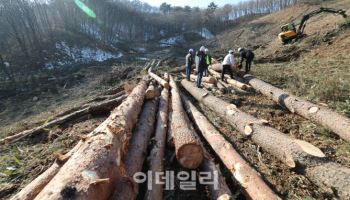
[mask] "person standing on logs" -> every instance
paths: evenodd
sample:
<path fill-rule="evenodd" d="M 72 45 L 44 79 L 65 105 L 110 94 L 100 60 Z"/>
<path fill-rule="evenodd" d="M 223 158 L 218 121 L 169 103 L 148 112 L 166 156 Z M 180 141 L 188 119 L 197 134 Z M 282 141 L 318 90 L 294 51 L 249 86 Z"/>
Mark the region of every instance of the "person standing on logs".
<path fill-rule="evenodd" d="M 204 75 L 205 77 L 208 76 L 208 67 L 212 64 L 211 61 L 211 54 L 210 56 L 209 51 L 206 47 L 205 52 L 205 66 Z"/>
<path fill-rule="evenodd" d="M 229 50 L 228 54 L 225 57 L 222 64 L 223 66 L 222 72 L 221 75 L 221 80 L 224 81 L 224 76 L 227 70 L 229 73 L 231 78 L 233 78 L 233 75 L 232 68 L 234 65 L 234 52 L 233 50 Z"/>
<path fill-rule="evenodd" d="M 193 49 L 189 49 L 188 54 L 186 56 L 186 78 L 189 82 L 190 80 L 191 68 L 194 63 L 194 51 Z"/>
<path fill-rule="evenodd" d="M 196 84 L 198 88 L 201 88 L 201 82 L 206 65 L 205 60 L 205 48 L 206 47 L 202 46 L 199 51 L 197 55 L 198 57 L 198 68 Z"/>
<path fill-rule="evenodd" d="M 240 53 L 240 60 L 239 69 L 243 68 L 242 67 L 243 62 L 244 60 L 246 61 L 245 72 L 245 73 L 249 73 L 251 68 L 251 64 L 254 58 L 254 53 L 250 50 L 243 48 L 238 48 L 238 52 Z"/>

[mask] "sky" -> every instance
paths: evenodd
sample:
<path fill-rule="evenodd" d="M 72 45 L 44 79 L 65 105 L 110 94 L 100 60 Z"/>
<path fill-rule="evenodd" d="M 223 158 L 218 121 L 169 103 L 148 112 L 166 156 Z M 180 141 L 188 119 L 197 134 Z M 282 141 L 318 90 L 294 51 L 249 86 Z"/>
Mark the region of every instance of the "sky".
<path fill-rule="evenodd" d="M 192 7 L 198 7 L 203 8 L 208 6 L 210 2 L 214 2 L 216 4 L 220 6 L 222 6 L 226 4 L 235 4 L 241 1 L 242 0 L 175 0 L 171 1 L 167 0 L 142 0 L 140 1 L 146 2 L 153 6 L 159 7 L 163 2 L 165 2 L 174 6 L 184 6 L 188 5 Z"/>

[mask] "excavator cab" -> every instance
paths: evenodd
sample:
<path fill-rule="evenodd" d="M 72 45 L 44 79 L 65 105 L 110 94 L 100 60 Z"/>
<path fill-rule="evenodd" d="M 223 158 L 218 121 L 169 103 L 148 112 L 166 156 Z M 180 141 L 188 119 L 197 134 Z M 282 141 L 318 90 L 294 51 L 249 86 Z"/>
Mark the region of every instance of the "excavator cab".
<path fill-rule="evenodd" d="M 283 44 L 287 43 L 291 40 L 297 37 L 297 35 L 296 28 L 294 23 L 289 23 L 287 24 L 286 24 L 282 26 L 281 27 L 281 31 L 282 31 L 278 36 L 280 40 Z"/>

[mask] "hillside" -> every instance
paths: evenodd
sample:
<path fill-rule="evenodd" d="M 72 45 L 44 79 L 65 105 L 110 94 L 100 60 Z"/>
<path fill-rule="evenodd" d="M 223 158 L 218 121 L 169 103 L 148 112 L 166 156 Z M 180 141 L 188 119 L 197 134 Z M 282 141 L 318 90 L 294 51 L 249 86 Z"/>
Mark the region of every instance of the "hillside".
<path fill-rule="evenodd" d="M 304 39 L 284 45 L 278 40 L 280 26 L 291 21 L 298 23 L 303 15 L 322 6 L 343 9 L 350 15 L 350 5 L 348 0 L 331 0 L 316 4 L 301 3 L 271 14 L 254 15 L 240 19 L 215 36 L 207 29 L 170 33 L 150 41 L 118 41 L 112 45 L 87 35 L 72 34 L 65 31 L 59 32 L 52 41 L 47 41 L 45 60 L 48 68 L 55 66 L 49 73 L 41 71 L 30 80 L 22 80 L 25 86 L 21 89 L 3 88 L 0 93 L 0 199 L 10 199 L 24 188 L 28 188 L 37 199 L 201 199 L 290 199 L 294 200 L 329 199 L 350 199 L 350 193 L 350 98 L 350 20 L 331 14 L 320 14 L 307 21 Z M 203 89 L 196 88 L 191 77 L 191 82 L 184 79 L 181 73 L 185 54 L 189 48 L 199 49 L 202 45 L 208 47 L 213 57 L 222 60 L 228 49 L 234 49 L 238 61 L 237 48 L 242 47 L 252 49 L 256 55 L 252 69 L 251 76 L 228 78 L 221 82 L 213 71 L 203 79 Z M 164 183 L 164 187 L 152 186 L 157 189 L 149 190 L 147 181 L 137 184 L 132 174 L 146 171 L 161 172 L 187 172 L 199 175 L 203 172 L 218 172 L 219 190 L 214 190 L 210 184 L 202 184 L 200 179 L 195 179 L 195 190 L 182 190 L 180 178 L 175 178 L 174 189 L 165 189 L 168 183 Z M 19 133 L 26 135 L 14 141 L 2 139 Z M 44 177 L 37 189 L 29 188 L 39 178 Z M 278 88 L 283 89 L 283 95 L 279 96 L 277 102 L 274 96 Z M 261 80 L 273 86 L 259 85 Z M 26 130 L 35 131 L 27 135 Z"/>

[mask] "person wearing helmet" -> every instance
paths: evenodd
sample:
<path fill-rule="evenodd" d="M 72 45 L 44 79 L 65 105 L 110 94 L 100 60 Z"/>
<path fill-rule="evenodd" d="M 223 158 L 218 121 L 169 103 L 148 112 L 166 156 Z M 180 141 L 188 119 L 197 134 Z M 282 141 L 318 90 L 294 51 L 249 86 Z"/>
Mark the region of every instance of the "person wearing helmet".
<path fill-rule="evenodd" d="M 232 68 L 231 68 L 234 64 L 234 57 L 233 53 L 234 54 L 233 50 L 229 50 L 228 54 L 225 57 L 222 64 L 223 66 L 223 67 L 221 75 L 221 80 L 224 81 L 224 76 L 227 70 L 229 73 L 231 78 L 233 78 L 233 75 Z"/>
<path fill-rule="evenodd" d="M 212 64 L 211 61 L 211 55 L 209 54 L 209 50 L 206 48 L 204 52 L 205 52 L 205 65 L 204 76 L 208 76 L 208 67 Z"/>
<path fill-rule="evenodd" d="M 198 59 L 198 66 L 197 77 L 196 84 L 198 88 L 201 88 L 201 82 L 206 65 L 205 60 L 205 48 L 206 47 L 202 46 L 199 51 L 197 55 Z"/>
<path fill-rule="evenodd" d="M 192 65 L 194 64 L 194 51 L 193 49 L 189 49 L 188 54 L 186 56 L 186 78 L 189 82 L 190 81 L 190 77 Z"/>
<path fill-rule="evenodd" d="M 255 55 L 254 54 L 252 51 L 244 48 L 238 48 L 238 51 L 240 55 L 240 60 L 239 69 L 241 69 L 243 65 L 242 66 L 244 59 L 246 62 L 245 69 L 245 73 L 249 73 L 251 68 L 251 64 L 253 60 Z"/>

